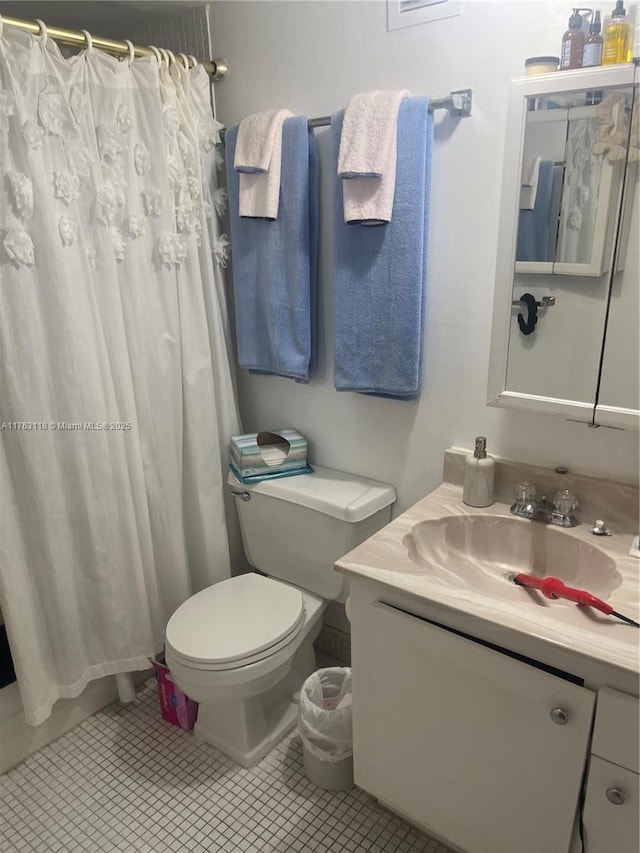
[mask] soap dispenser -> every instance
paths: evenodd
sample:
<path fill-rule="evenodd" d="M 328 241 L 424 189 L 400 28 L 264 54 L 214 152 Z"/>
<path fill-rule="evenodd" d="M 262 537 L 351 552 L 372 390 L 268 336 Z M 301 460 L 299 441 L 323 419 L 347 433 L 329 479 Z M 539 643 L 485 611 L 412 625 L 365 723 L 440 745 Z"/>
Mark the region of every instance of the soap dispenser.
<path fill-rule="evenodd" d="M 568 24 L 568 28 L 564 34 L 561 45 L 560 70 L 575 69 L 582 67 L 583 59 L 583 53 L 585 41 L 585 35 L 582 29 L 583 20 L 580 11 L 591 11 L 574 7 L 573 13 L 569 19 Z"/>
<path fill-rule="evenodd" d="M 475 446 L 473 454 L 468 455 L 465 460 L 463 490 L 463 502 L 467 505 L 475 507 L 487 507 L 493 503 L 494 490 L 495 462 L 486 452 L 486 438 L 478 435 L 475 439 Z"/>

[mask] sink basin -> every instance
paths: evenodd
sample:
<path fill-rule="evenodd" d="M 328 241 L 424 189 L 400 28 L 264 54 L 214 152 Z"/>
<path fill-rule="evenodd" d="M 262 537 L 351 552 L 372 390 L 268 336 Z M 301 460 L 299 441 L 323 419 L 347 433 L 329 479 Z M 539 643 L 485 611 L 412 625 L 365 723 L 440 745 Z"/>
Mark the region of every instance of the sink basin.
<path fill-rule="evenodd" d="M 569 586 L 585 589 L 605 601 L 623 581 L 613 559 L 599 548 L 583 541 L 561 529 L 523 519 L 488 515 L 459 515 L 418 522 L 402 539 L 411 562 L 432 575 L 432 580 L 454 588 L 463 587 L 493 596 L 510 597 L 512 591 L 520 595 L 527 595 L 546 606 L 550 603 L 537 592 L 523 590 L 507 582 L 506 577 L 510 572 L 525 572 L 541 577 L 557 577 Z M 570 603 L 559 599 L 553 606 Z"/>

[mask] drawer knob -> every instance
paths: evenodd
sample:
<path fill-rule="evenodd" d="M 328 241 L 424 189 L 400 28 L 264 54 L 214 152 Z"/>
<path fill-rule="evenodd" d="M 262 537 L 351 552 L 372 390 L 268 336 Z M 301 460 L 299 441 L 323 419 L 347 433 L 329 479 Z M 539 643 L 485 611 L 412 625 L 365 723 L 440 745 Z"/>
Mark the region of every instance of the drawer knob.
<path fill-rule="evenodd" d="M 623 791 L 618 788 L 614 787 L 609 787 L 606 791 L 606 796 L 609 802 L 615 805 L 622 805 L 625 801 L 625 796 Z"/>
<path fill-rule="evenodd" d="M 553 708 L 550 712 L 550 716 L 553 722 L 559 725 L 564 725 L 568 722 L 569 718 L 568 712 L 565 709 L 557 707 L 559 708 Z"/>

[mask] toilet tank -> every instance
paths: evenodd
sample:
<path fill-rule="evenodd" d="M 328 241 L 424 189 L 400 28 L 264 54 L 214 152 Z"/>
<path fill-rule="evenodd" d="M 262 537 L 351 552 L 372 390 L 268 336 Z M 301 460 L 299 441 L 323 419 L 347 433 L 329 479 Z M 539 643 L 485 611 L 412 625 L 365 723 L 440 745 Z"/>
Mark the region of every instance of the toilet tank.
<path fill-rule="evenodd" d="M 231 472 L 227 481 L 234 491 L 247 491 L 250 500 L 236 498 L 244 546 L 248 561 L 253 567 L 270 576 L 306 589 L 326 599 L 339 600 L 344 598 L 344 577 L 333 569 L 334 562 L 390 521 L 391 505 L 396 499 L 395 487 L 353 475 L 315 466 L 313 473 L 263 481 L 252 485 L 241 484 Z"/>

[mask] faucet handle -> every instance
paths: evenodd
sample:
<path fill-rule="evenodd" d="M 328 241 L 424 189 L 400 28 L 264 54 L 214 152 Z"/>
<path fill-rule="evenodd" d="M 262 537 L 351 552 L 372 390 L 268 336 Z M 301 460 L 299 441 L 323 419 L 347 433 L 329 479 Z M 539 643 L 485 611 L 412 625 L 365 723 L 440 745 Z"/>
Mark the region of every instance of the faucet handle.
<path fill-rule="evenodd" d="M 526 481 L 524 481 L 517 484 L 515 488 L 515 502 L 519 505 L 524 505 L 532 502 L 536 495 L 536 486 Z"/>
<path fill-rule="evenodd" d="M 606 526 L 604 520 L 596 520 L 594 526 L 590 528 L 590 533 L 597 536 L 611 536 L 612 534 L 610 530 Z"/>
<path fill-rule="evenodd" d="M 554 505 L 557 511 L 563 515 L 568 516 L 578 507 L 578 500 L 568 489 L 557 491 L 554 501 Z"/>

